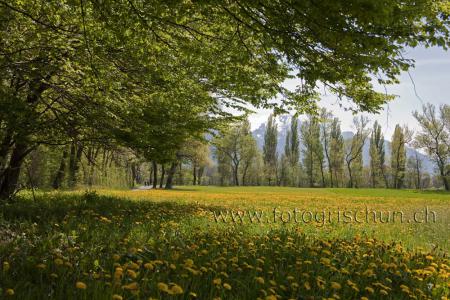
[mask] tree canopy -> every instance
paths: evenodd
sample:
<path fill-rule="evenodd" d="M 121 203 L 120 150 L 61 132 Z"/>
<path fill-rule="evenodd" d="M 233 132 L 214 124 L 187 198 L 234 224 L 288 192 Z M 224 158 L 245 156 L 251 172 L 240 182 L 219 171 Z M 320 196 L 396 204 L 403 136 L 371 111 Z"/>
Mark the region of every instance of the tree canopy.
<path fill-rule="evenodd" d="M 245 110 L 248 104 L 281 112 L 291 109 L 301 112 L 315 111 L 318 89 L 323 86 L 343 99 L 349 99 L 355 110 L 375 112 L 394 96 L 375 91 L 372 82 L 373 75 L 383 84 L 395 83 L 400 72 L 413 66 L 413 61 L 402 55 L 404 48 L 419 45 L 449 47 L 450 7 L 447 0 L 394 1 L 353 0 L 299 1 L 184 1 L 102 0 L 60 1 L 0 0 L 0 125 L 2 186 L 13 169 L 19 169 L 23 158 L 39 145 L 62 145 L 73 142 L 93 141 L 100 144 L 119 143 L 157 161 L 172 160 L 185 141 L 194 137 L 201 138 L 206 130 L 218 128 L 221 122 L 230 119 L 229 109 Z M 282 84 L 288 78 L 297 78 L 299 83 L 295 91 L 288 91 Z"/>

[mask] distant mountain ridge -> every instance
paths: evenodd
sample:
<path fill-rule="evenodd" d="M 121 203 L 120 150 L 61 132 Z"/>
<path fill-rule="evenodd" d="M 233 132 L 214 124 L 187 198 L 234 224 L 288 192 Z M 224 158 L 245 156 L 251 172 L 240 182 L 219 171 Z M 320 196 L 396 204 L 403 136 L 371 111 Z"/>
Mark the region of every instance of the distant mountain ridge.
<path fill-rule="evenodd" d="M 277 152 L 280 156 L 284 151 L 285 141 L 287 132 L 290 128 L 290 116 L 283 115 L 277 118 L 278 130 Z M 434 164 L 428 156 L 409 147 L 406 148 L 407 157 L 413 156 L 417 152 L 419 157 L 423 162 L 423 168 L 425 172 L 434 173 Z M 266 124 L 262 123 L 259 127 L 255 129 L 252 133 L 258 145 L 259 149 L 263 150 L 264 141 L 264 137 L 266 130 Z M 364 166 L 368 166 L 370 162 L 370 156 L 369 152 L 370 144 L 370 138 L 368 138 L 365 143 L 363 149 L 363 160 Z M 386 157 L 386 161 L 389 162 L 389 156 L 391 149 L 391 142 L 385 139 L 384 142 Z M 351 139 L 353 137 L 354 133 L 350 131 L 343 131 L 342 134 L 345 140 Z M 299 121 L 299 133 L 300 131 L 301 121 Z M 302 143 L 300 139 L 300 144 Z"/>

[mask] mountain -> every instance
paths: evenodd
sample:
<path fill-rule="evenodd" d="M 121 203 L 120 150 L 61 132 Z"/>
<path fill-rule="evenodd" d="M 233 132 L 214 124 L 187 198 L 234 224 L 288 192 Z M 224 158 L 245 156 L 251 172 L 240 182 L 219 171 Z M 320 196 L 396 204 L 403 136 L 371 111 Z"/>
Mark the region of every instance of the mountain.
<path fill-rule="evenodd" d="M 287 132 L 290 128 L 290 116 L 285 115 L 278 117 L 277 121 L 278 127 L 278 136 L 277 151 L 280 156 L 284 151 L 285 140 Z M 425 172 L 434 173 L 434 164 L 428 156 L 409 147 L 406 148 L 407 157 L 413 156 L 417 152 L 419 157 L 423 162 L 423 167 Z M 262 123 L 259 127 L 255 129 L 252 133 L 258 145 L 259 149 L 263 150 L 264 141 L 264 137 L 266 129 L 266 124 Z M 368 166 L 370 162 L 370 156 L 369 152 L 370 144 L 370 138 L 368 138 L 365 143 L 363 150 L 363 162 L 365 166 Z M 389 156 L 391 149 L 391 142 L 387 140 L 384 140 L 384 143 L 386 155 L 386 161 L 389 162 Z M 345 131 L 341 133 L 343 134 L 344 140 L 348 140 L 353 137 L 354 133 L 350 131 Z M 299 120 L 299 129 L 301 124 Z"/>

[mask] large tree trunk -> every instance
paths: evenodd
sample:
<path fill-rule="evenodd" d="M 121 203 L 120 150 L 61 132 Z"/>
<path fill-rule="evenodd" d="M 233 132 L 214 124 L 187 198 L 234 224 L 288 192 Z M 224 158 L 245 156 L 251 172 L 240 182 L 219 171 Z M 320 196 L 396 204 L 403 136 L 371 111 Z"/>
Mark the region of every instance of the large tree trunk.
<path fill-rule="evenodd" d="M 444 164 L 440 165 L 439 164 L 440 175 L 442 179 L 444 187 L 445 190 L 448 191 L 450 190 L 450 185 L 448 181 L 447 175 L 444 168 L 445 168 Z"/>
<path fill-rule="evenodd" d="M 158 179 L 157 174 L 158 176 L 157 171 L 158 173 L 157 169 L 157 165 L 156 161 L 154 161 L 152 162 L 153 174 L 153 189 L 156 189 L 157 187 L 157 177 Z"/>
<path fill-rule="evenodd" d="M 349 163 L 347 163 L 347 167 L 349 174 L 349 180 L 348 187 L 353 188 L 353 179 L 352 175 L 351 164 Z"/>
<path fill-rule="evenodd" d="M 195 164 L 193 164 L 193 185 L 195 186 L 197 182 L 197 169 Z"/>
<path fill-rule="evenodd" d="M 237 167 L 233 168 L 233 170 L 234 182 L 236 186 L 239 186 L 238 170 L 238 167 Z"/>
<path fill-rule="evenodd" d="M 58 189 L 62 186 L 62 182 L 64 178 L 66 166 L 66 161 L 68 154 L 68 152 L 66 148 L 63 151 L 62 157 L 60 163 L 60 165 L 55 177 L 52 185 L 54 189 Z"/>
<path fill-rule="evenodd" d="M 449 191 L 450 189 L 450 185 L 446 176 L 444 176 L 443 179 L 444 187 L 446 191 Z"/>
<path fill-rule="evenodd" d="M 11 155 L 8 166 L 5 170 L 3 175 L 3 179 L 1 183 L 0 190 L 0 199 L 5 199 L 10 198 L 14 194 L 18 187 L 18 182 L 23 161 L 24 157 L 31 151 L 31 149 L 27 149 L 27 145 L 22 142 L 17 142 Z"/>
<path fill-rule="evenodd" d="M 246 164 L 243 171 L 242 176 L 242 186 L 245 186 L 246 184 L 246 179 L 247 173 L 249 166 L 249 164 Z"/>
<path fill-rule="evenodd" d="M 171 165 L 170 169 L 169 169 L 167 178 L 166 182 L 165 189 L 172 189 L 173 187 L 173 179 L 175 172 L 176 172 L 178 163 L 177 162 L 173 162 Z"/>
<path fill-rule="evenodd" d="M 200 167 L 198 170 L 198 175 L 197 177 L 198 183 L 196 184 L 201 185 L 201 180 L 203 175 L 204 169 L 204 167 Z"/>
<path fill-rule="evenodd" d="M 165 174 L 165 168 L 163 163 L 161 166 L 161 174 L 160 183 L 159 187 L 162 188 L 163 186 Z"/>
<path fill-rule="evenodd" d="M 70 188 L 74 188 L 76 186 L 77 182 L 77 175 L 79 168 L 79 163 L 81 159 L 83 148 L 84 147 L 80 144 L 76 145 L 74 142 L 71 147 L 70 157 L 69 174 L 69 186 Z"/>
<path fill-rule="evenodd" d="M 12 146 L 12 135 L 10 130 L 8 128 L 5 136 L 0 146 L 0 179 L 2 174 L 3 173 L 1 173 L 6 165 L 7 156 Z"/>

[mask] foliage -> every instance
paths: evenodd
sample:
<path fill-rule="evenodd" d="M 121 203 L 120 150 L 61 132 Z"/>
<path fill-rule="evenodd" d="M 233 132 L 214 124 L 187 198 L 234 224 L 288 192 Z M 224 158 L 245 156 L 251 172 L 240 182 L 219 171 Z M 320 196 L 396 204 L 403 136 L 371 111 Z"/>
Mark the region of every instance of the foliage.
<path fill-rule="evenodd" d="M 431 104 L 423 105 L 423 112 L 421 113 L 415 111 L 414 116 L 421 127 L 421 132 L 416 137 L 416 142 L 418 147 L 425 149 L 435 162 L 439 172 L 440 177 L 446 190 L 450 190 L 450 138 L 449 115 L 450 105 L 442 105 L 440 108 L 440 116 L 437 116 L 435 106 Z"/>

